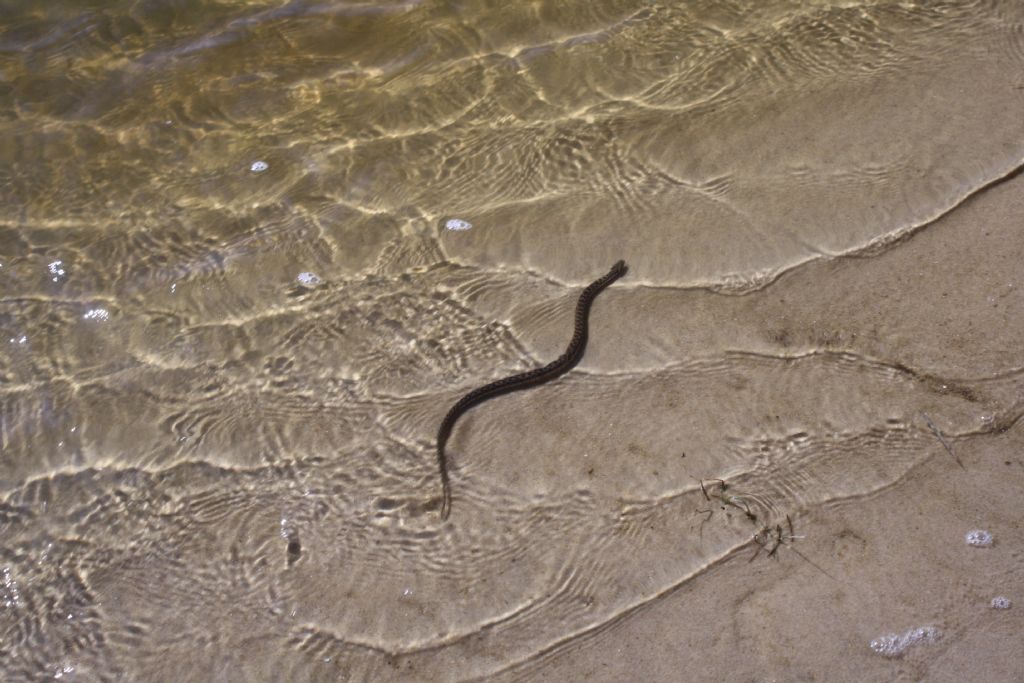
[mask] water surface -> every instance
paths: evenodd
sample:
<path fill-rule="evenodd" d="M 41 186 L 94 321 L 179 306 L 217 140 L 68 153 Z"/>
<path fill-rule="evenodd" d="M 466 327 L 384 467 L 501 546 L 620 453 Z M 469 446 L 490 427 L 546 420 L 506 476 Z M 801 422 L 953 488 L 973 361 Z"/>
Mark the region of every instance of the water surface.
<path fill-rule="evenodd" d="M 0 647 L 4 680 L 564 680 L 843 679 L 843 671 L 881 680 L 951 676 L 1020 613 L 976 610 L 1000 590 L 1021 602 L 1020 530 L 998 485 L 1018 486 L 1022 377 L 1019 172 L 1024 161 L 1024 10 L 1018 2 L 395 2 L 168 2 L 0 2 Z M 442 524 L 433 439 L 444 412 L 466 390 L 554 359 L 568 342 L 577 292 L 621 257 L 631 270 L 596 301 L 585 360 L 559 381 L 483 404 L 459 422 L 451 440 L 453 515 Z M 911 570 L 921 551 L 895 548 L 878 504 L 896 497 L 888 522 L 946 499 L 950 516 L 920 517 L 933 571 L 958 589 L 922 598 Z M 871 651 L 872 637 L 928 626 L 944 636 L 892 661 Z M 965 554 L 959 515 L 995 527 L 987 565 Z M 918 482 L 923 473 L 985 492 L 963 498 Z M 800 589 L 813 585 L 833 604 L 833 630 Z M 884 599 L 873 566 L 887 567 L 902 592 Z M 705 615 L 667 620 L 673 604 Z M 795 604 L 805 609 L 781 625 L 775 615 Z M 758 652 L 739 662 L 716 650 Z"/>

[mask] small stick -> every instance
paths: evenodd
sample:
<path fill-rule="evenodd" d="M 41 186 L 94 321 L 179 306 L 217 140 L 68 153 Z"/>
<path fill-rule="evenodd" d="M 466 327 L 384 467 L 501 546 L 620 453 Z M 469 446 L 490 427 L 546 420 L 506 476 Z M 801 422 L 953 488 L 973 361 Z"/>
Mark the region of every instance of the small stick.
<path fill-rule="evenodd" d="M 710 501 L 711 500 L 704 483 L 704 479 L 698 480 L 703 494 L 706 500 Z M 714 482 L 718 482 L 722 491 L 723 491 L 728 487 L 725 481 L 721 479 L 711 479 L 708 481 Z"/>
<path fill-rule="evenodd" d="M 794 535 L 793 525 L 790 515 L 786 514 L 786 518 L 789 535 L 785 535 L 781 524 L 776 524 L 774 531 L 775 535 L 773 547 L 768 552 L 768 557 L 777 556 L 777 551 L 781 545 L 786 545 L 803 560 L 830 579 L 839 582 L 836 578 L 793 546 L 792 541 L 804 537 Z M 764 526 L 755 534 L 753 540 L 759 546 L 748 562 L 752 562 L 767 545 L 772 538 L 772 530 L 770 526 Z"/>
<path fill-rule="evenodd" d="M 952 446 L 947 441 L 937 426 L 932 421 L 927 414 L 922 413 L 926 423 L 945 449 L 961 468 L 966 469 L 963 464 L 954 452 Z"/>
<path fill-rule="evenodd" d="M 776 553 L 783 542 L 783 535 L 781 525 L 776 525 L 776 536 L 775 543 L 771 550 L 768 553 L 768 557 L 773 557 Z"/>
<path fill-rule="evenodd" d="M 701 545 L 703 541 L 703 527 L 710 519 L 713 514 L 713 510 L 710 509 L 706 510 L 698 509 L 695 511 L 699 514 L 705 514 L 707 515 L 704 520 L 700 523 L 699 528 L 699 536 Z"/>
<path fill-rule="evenodd" d="M 794 549 L 790 543 L 790 549 L 799 556 L 806 562 L 828 577 L 835 581 L 840 582 L 835 577 L 830 574 L 795 548 Z"/>

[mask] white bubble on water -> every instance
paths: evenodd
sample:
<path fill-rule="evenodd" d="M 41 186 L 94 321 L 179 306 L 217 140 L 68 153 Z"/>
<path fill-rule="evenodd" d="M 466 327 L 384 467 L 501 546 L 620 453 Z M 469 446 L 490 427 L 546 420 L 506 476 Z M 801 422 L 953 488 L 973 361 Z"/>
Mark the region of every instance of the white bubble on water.
<path fill-rule="evenodd" d="M 89 320 L 107 321 L 109 318 L 109 313 L 106 309 L 98 308 L 96 309 L 92 309 L 86 312 L 83 316 L 84 319 Z"/>
<path fill-rule="evenodd" d="M 992 599 L 990 604 L 993 609 L 998 609 L 1003 610 L 1008 609 L 1013 605 L 1010 599 L 1004 596 L 997 596 Z"/>
<path fill-rule="evenodd" d="M 314 286 L 319 284 L 323 281 L 319 276 L 311 272 L 300 272 L 296 279 L 302 284 L 308 286 Z"/>
<path fill-rule="evenodd" d="M 253 162 L 250 166 L 250 171 L 254 173 L 260 173 L 266 171 L 269 167 L 268 163 L 262 160 L 258 160 Z"/>
<path fill-rule="evenodd" d="M 447 219 L 445 225 L 446 229 L 453 231 L 463 231 L 471 229 L 473 227 L 470 222 L 457 218 Z"/>
<path fill-rule="evenodd" d="M 71 674 L 76 670 L 73 666 L 65 664 L 56 670 L 54 677 L 56 680 L 61 678 L 66 674 Z"/>
<path fill-rule="evenodd" d="M 66 275 L 62 260 L 55 260 L 47 265 L 48 271 L 53 277 L 51 278 L 53 282 L 57 282 Z"/>
<path fill-rule="evenodd" d="M 870 642 L 871 649 L 877 653 L 887 657 L 895 657 L 900 655 L 910 646 L 919 643 L 935 643 L 941 636 L 941 632 L 934 626 L 923 626 L 906 632 L 902 634 L 888 634 L 875 639 Z"/>
<path fill-rule="evenodd" d="M 965 536 L 965 540 L 967 544 L 976 547 L 987 547 L 992 545 L 993 541 L 993 537 L 991 533 L 985 530 L 976 529 L 968 532 Z"/>
<path fill-rule="evenodd" d="M 0 605 L 9 608 L 19 607 L 21 603 L 18 583 L 14 580 L 10 567 L 5 567 L 0 573 Z"/>

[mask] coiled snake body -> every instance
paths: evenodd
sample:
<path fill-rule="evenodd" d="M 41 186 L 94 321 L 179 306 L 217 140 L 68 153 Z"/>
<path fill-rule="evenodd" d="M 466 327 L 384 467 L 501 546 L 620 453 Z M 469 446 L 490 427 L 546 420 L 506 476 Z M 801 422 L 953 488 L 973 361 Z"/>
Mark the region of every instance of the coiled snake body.
<path fill-rule="evenodd" d="M 545 366 L 498 380 L 469 392 L 453 405 L 442 421 L 437 436 L 437 457 L 443 493 L 441 512 L 442 520 L 449 517 L 451 505 L 451 494 L 445 446 L 459 417 L 477 404 L 495 396 L 529 387 L 554 379 L 571 369 L 581 358 L 587 342 L 589 313 L 592 302 L 602 290 L 624 274 L 627 269 L 626 263 L 620 259 L 607 274 L 586 287 L 580 295 L 576 307 L 574 333 L 565 352 L 555 360 Z"/>

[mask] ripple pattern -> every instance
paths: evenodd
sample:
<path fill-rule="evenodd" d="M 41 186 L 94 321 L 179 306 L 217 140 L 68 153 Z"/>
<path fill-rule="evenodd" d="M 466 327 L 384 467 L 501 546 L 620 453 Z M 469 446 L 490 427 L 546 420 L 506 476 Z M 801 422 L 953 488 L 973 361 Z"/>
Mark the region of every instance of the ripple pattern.
<path fill-rule="evenodd" d="M 1024 361 L 1011 324 L 1024 314 L 1021 283 L 992 277 L 1024 262 L 1017 233 L 987 217 L 1022 215 L 1024 14 L 1019 3 L 557 1 L 481 4 L 404 0 L 392 2 L 13 3 L 0 29 L 0 577 L 0 679 L 160 680 L 548 680 L 557 660 L 595 644 L 742 553 L 765 553 L 763 530 L 804 523 L 895 489 L 928 465 L 970 473 L 984 461 L 976 445 L 1017 434 L 1024 409 Z M 446 407 L 466 389 L 533 366 L 561 351 L 578 288 L 619 257 L 630 262 L 631 278 L 603 294 L 586 359 L 575 373 L 470 414 L 452 439 L 452 476 L 463 512 L 440 524 L 432 438 Z M 455 216 L 473 229 L 445 229 Z"/>

